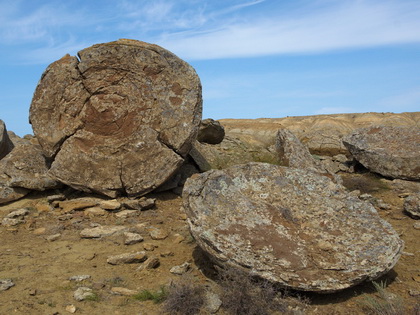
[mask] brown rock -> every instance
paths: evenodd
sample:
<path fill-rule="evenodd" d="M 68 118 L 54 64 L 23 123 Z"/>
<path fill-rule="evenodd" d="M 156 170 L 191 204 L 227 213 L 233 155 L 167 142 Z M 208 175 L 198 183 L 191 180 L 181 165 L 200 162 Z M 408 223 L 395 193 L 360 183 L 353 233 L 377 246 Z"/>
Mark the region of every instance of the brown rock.
<path fill-rule="evenodd" d="M 30 119 L 35 133 L 46 155 L 54 159 L 49 173 L 62 182 L 76 189 L 101 193 L 113 197 L 125 192 L 132 196 L 143 195 L 165 182 L 179 168 L 190 149 L 192 140 L 196 137 L 201 117 L 202 103 L 200 81 L 193 68 L 170 52 L 158 46 L 126 39 L 92 46 L 79 52 L 80 61 L 75 57 L 66 56 L 50 65 L 43 74 L 35 92 L 30 111 Z"/>
<path fill-rule="evenodd" d="M 70 200 L 60 201 L 59 203 L 59 207 L 63 209 L 61 210 L 65 213 L 70 212 L 76 210 L 81 210 L 97 206 L 102 200 L 98 198 L 94 198 L 86 197 L 84 198 L 78 198 Z"/>
<path fill-rule="evenodd" d="M 1 119 L 0 122 L 0 160 L 4 157 L 10 152 L 11 152 L 14 146 L 12 142 L 9 137 L 6 127 L 3 121 Z"/>
<path fill-rule="evenodd" d="M 375 279 L 390 270 L 399 259 L 403 246 L 403 242 L 390 224 L 380 218 L 375 209 L 370 204 L 350 195 L 343 186 L 336 184 L 326 177 L 311 171 L 259 163 L 250 163 L 233 167 L 223 170 L 213 170 L 191 177 L 185 184 L 183 195 L 185 211 L 188 215 L 191 232 L 200 247 L 217 262 L 226 266 L 239 269 L 243 268 L 260 277 L 297 290 L 324 292 L 334 292 L 357 284 L 365 280 Z"/>
<path fill-rule="evenodd" d="M 407 197 L 404 202 L 404 210 L 411 216 L 416 219 L 420 219 L 420 193 L 416 193 L 418 194 L 414 194 Z"/>
<path fill-rule="evenodd" d="M 373 127 L 355 130 L 353 133 L 343 139 L 343 143 L 354 157 L 357 160 L 367 168 L 372 171 L 388 177 L 412 180 L 420 180 L 420 127 L 397 127 L 371 126 Z"/>
<path fill-rule="evenodd" d="M 152 228 L 150 232 L 150 235 L 153 240 L 162 240 L 166 239 L 169 235 L 169 232 L 165 230 L 157 228 Z"/>
<path fill-rule="evenodd" d="M 206 119 L 201 122 L 197 138 L 198 141 L 203 143 L 214 144 L 218 144 L 222 142 L 224 138 L 225 134 L 224 128 L 219 122 L 212 119 Z"/>
<path fill-rule="evenodd" d="M 325 172 L 325 169 L 318 163 L 315 160 L 312 156 L 307 147 L 302 144 L 299 140 L 290 130 L 284 129 L 280 129 L 277 134 L 276 139 L 275 145 L 276 149 L 279 154 L 280 162 L 281 165 L 298 168 L 305 169 L 310 169 Z"/>
<path fill-rule="evenodd" d="M 24 142 L 15 146 L 11 152 L 0 161 L 0 203 L 16 200 L 24 196 L 31 190 L 37 190 L 41 191 L 58 187 L 59 183 L 53 179 L 47 174 L 48 170 L 47 162 L 39 146 L 33 145 L 28 142 Z"/>

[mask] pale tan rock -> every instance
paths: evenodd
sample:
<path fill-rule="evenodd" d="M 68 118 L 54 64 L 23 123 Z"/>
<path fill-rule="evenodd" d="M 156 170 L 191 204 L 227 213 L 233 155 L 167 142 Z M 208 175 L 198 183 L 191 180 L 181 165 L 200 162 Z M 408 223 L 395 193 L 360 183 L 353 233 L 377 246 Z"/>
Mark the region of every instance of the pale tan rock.
<path fill-rule="evenodd" d="M 62 201 L 59 202 L 59 207 L 63 209 L 61 210 L 65 213 L 66 213 L 77 210 L 81 210 L 97 206 L 101 201 L 101 200 L 102 199 L 85 197 L 86 198 L 78 198 L 70 200 Z"/>
<path fill-rule="evenodd" d="M 124 238 L 125 236 L 124 244 L 126 245 L 130 245 L 138 243 L 143 241 L 144 239 L 141 235 L 137 233 L 125 232 L 124 233 Z"/>
<path fill-rule="evenodd" d="M 42 228 L 38 228 L 33 231 L 33 234 L 36 235 L 42 235 L 46 233 L 46 228 L 44 227 L 40 227 Z"/>
<path fill-rule="evenodd" d="M 133 197 L 143 195 L 161 185 L 180 167 L 192 144 L 192 140 L 196 137 L 201 118 L 202 102 L 200 81 L 193 68 L 170 52 L 158 46 L 138 41 L 121 39 L 117 41 L 93 46 L 78 52 L 79 59 L 68 55 L 48 66 L 37 86 L 30 108 L 30 118 L 34 131 L 46 155 L 54 159 L 49 173 L 62 182 L 76 189 L 101 193 L 114 198 L 119 194 L 126 193 Z"/>
<path fill-rule="evenodd" d="M 169 232 L 163 229 L 157 228 L 151 228 L 150 235 L 153 240 L 162 240 L 166 239 L 169 235 Z"/>
<path fill-rule="evenodd" d="M 108 257 L 107 262 L 108 263 L 112 265 L 128 264 L 135 263 L 139 263 L 144 262 L 147 258 L 147 254 L 143 251 L 139 251 L 141 252 L 129 253 L 125 253 Z"/>
<path fill-rule="evenodd" d="M 88 216 L 94 217 L 97 216 L 104 216 L 108 214 L 108 212 L 100 207 L 98 206 L 94 207 L 86 208 L 84 211 L 84 213 Z"/>
<path fill-rule="evenodd" d="M 137 294 L 138 292 L 134 290 L 132 290 L 122 287 L 112 287 L 111 289 L 111 293 L 117 295 L 127 296 L 131 296 Z"/>
<path fill-rule="evenodd" d="M 140 213 L 138 211 L 126 210 L 122 210 L 124 211 L 120 211 L 114 214 L 117 218 L 121 218 L 125 219 L 125 218 L 138 216 Z"/>
<path fill-rule="evenodd" d="M 105 210 L 119 210 L 117 209 L 121 208 L 121 203 L 119 202 L 115 199 L 111 200 L 104 200 L 99 203 L 99 207 L 100 207 Z"/>
<path fill-rule="evenodd" d="M 98 238 L 121 234 L 126 231 L 127 231 L 128 228 L 124 226 L 100 226 L 92 228 L 87 228 L 81 231 L 80 236 L 83 238 Z"/>

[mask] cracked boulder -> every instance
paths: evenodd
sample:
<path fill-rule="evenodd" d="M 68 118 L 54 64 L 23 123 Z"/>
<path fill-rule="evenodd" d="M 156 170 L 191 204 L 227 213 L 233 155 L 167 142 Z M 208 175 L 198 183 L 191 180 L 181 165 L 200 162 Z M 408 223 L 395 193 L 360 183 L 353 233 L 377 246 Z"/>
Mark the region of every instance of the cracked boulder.
<path fill-rule="evenodd" d="M 193 68 L 170 52 L 158 46 L 138 41 L 125 39 L 108 43 L 95 45 L 78 52 L 78 58 L 67 55 L 49 66 L 43 74 L 34 94 L 30 110 L 30 122 L 46 156 L 50 158 L 52 162 L 49 173 L 60 181 L 76 189 L 104 194 L 113 198 L 124 192 L 131 196 L 139 196 L 151 191 L 170 178 L 182 164 L 197 134 L 201 119 L 202 103 L 200 80 Z"/>
<path fill-rule="evenodd" d="M 420 180 L 420 127 L 384 126 L 373 126 L 371 127 L 358 129 L 343 139 L 344 144 L 356 160 L 368 169 L 387 177 L 411 180 Z"/>
<path fill-rule="evenodd" d="M 228 268 L 244 269 L 254 275 L 292 289 L 327 293 L 344 289 L 366 280 L 373 280 L 389 271 L 397 263 L 403 248 L 403 242 L 391 225 L 379 217 L 372 205 L 350 195 L 343 186 L 334 183 L 328 178 L 310 170 L 285 167 L 262 163 L 250 163 L 236 166 L 223 170 L 213 170 L 194 176 L 187 180 L 183 191 L 184 207 L 187 214 L 191 232 L 200 247 L 216 262 Z"/>

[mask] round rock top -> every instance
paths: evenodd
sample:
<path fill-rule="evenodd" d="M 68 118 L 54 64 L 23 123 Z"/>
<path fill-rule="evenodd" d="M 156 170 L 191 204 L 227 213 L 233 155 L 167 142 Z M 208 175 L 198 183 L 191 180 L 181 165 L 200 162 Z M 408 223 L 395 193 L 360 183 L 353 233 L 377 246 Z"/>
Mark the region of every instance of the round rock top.
<path fill-rule="evenodd" d="M 334 292 L 357 284 L 365 280 L 372 280 L 387 272 L 395 265 L 401 254 L 403 243 L 390 224 L 381 219 L 372 205 L 348 194 L 343 186 L 335 184 L 328 178 L 311 171 L 259 163 L 250 163 L 236 166 L 223 170 L 213 170 L 194 176 L 187 180 L 183 193 L 184 204 L 192 234 L 201 248 L 220 264 L 235 268 L 244 268 L 253 274 L 286 287 L 299 290 L 321 292 Z"/>
<path fill-rule="evenodd" d="M 48 66 L 43 74 L 34 94 L 30 110 L 30 122 L 46 156 L 52 159 L 50 174 L 62 182 L 77 189 L 97 192 L 113 197 L 121 193 L 126 193 L 133 196 L 147 193 L 166 181 L 179 167 L 191 148 L 192 142 L 196 137 L 201 119 L 202 105 L 201 86 L 199 77 L 191 66 L 170 52 L 156 45 L 133 40 L 122 39 L 114 42 L 94 45 L 79 52 L 78 58 L 67 55 Z"/>
<path fill-rule="evenodd" d="M 384 126 L 373 126 L 371 127 L 358 129 L 343 139 L 343 143 L 354 157 L 367 168 L 372 171 L 388 177 L 412 180 L 420 180 L 420 127 Z"/>

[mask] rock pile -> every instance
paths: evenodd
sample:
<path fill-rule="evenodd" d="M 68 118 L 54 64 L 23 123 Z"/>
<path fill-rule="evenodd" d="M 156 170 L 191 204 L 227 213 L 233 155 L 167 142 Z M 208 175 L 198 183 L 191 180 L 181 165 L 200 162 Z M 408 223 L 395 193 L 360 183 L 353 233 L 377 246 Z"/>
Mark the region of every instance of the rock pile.
<path fill-rule="evenodd" d="M 236 268 L 243 268 L 258 276 L 291 288 L 299 290 L 322 292 L 332 292 L 349 287 L 367 279 L 375 279 L 390 270 L 400 257 L 403 246 L 403 242 L 389 224 L 380 218 L 372 205 L 348 194 L 343 186 L 336 184 L 326 177 L 311 171 L 259 163 L 251 163 L 232 167 L 224 170 L 213 170 L 190 178 L 185 185 L 183 195 L 185 211 L 188 215 L 191 232 L 198 243 L 218 263 Z"/>
<path fill-rule="evenodd" d="M 343 143 L 354 157 L 367 168 L 372 171 L 387 177 L 414 180 L 420 180 L 420 127 L 403 127 L 371 126 L 373 127 L 358 129 L 343 139 Z"/>
<path fill-rule="evenodd" d="M 169 179 L 182 164 L 197 134 L 201 118 L 202 102 L 200 81 L 193 68 L 170 52 L 158 46 L 132 40 L 117 40 L 119 41 L 95 45 L 78 52 L 79 59 L 68 55 L 49 65 L 43 74 L 34 94 L 30 110 L 30 121 L 44 153 L 52 162 L 49 174 L 61 182 L 80 190 L 102 193 L 113 198 L 124 192 L 131 196 L 139 196 L 151 191 Z"/>

